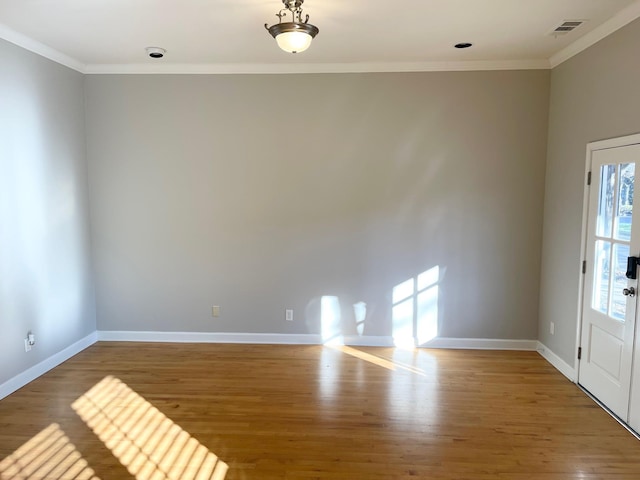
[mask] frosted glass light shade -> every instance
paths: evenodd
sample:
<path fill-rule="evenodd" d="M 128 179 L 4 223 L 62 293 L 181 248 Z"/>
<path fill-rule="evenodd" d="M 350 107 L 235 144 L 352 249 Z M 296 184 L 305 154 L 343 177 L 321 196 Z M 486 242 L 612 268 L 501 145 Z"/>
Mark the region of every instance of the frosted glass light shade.
<path fill-rule="evenodd" d="M 279 47 L 283 50 L 290 53 L 299 53 L 308 49 L 311 44 L 312 36 L 303 31 L 290 31 L 281 33 L 276 36 L 276 41 Z"/>
<path fill-rule="evenodd" d="M 318 28 L 313 25 L 307 23 L 293 22 L 283 22 L 275 24 L 270 27 L 265 23 L 265 27 L 276 41 L 279 47 L 283 50 L 290 53 L 297 53 L 302 52 L 309 48 L 312 40 L 319 32 Z"/>

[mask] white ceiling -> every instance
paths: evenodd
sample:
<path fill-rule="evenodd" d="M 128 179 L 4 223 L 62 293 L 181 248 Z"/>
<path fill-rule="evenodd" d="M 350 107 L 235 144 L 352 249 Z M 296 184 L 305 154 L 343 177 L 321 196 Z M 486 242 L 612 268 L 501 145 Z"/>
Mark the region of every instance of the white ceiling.
<path fill-rule="evenodd" d="M 283 5 L 280 0 L 0 0 L 0 37 L 86 73 L 113 72 L 200 72 L 204 73 L 328 71 L 409 71 L 522 68 L 548 68 L 559 63 L 640 16 L 640 0 L 406 0 L 402 2 L 375 0 L 305 0 L 304 9 L 320 32 L 307 52 L 293 55 L 281 51 L 263 26 L 277 22 L 275 14 Z M 549 34 L 562 20 L 589 20 L 574 32 L 556 38 Z M 146 46 L 159 46 L 168 50 L 164 59 L 150 60 L 144 51 Z M 474 47 L 464 50 L 453 49 L 457 42 L 472 42 Z"/>

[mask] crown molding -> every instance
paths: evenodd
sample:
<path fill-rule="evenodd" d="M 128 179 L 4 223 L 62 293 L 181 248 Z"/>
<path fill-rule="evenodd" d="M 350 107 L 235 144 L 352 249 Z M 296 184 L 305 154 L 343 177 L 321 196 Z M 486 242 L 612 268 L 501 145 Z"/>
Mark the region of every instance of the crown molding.
<path fill-rule="evenodd" d="M 297 74 L 320 73 L 378 73 L 470 71 L 520 70 L 549 69 L 550 65 L 546 59 L 521 60 L 506 60 L 407 62 L 324 63 L 250 64 L 230 63 L 208 64 L 176 64 L 160 62 L 154 63 L 120 64 L 86 64 L 18 32 L 0 23 L 0 38 L 84 74 Z"/>
<path fill-rule="evenodd" d="M 515 60 L 443 61 L 421 62 L 306 63 L 268 64 L 257 63 L 251 64 L 230 63 L 208 64 L 175 64 L 162 62 L 129 64 L 86 64 L 10 28 L 0 22 L 0 38 L 39 55 L 84 74 L 291 74 L 336 73 L 378 73 L 476 71 L 519 70 L 551 69 L 549 61 L 545 59 Z"/>
<path fill-rule="evenodd" d="M 576 55 L 640 17 L 640 0 L 636 1 L 619 12 L 608 20 L 566 47 L 550 57 L 550 67 L 554 68 Z"/>
<path fill-rule="evenodd" d="M 454 62 L 418 62 L 404 63 L 398 62 L 362 63 L 272 64 L 173 64 L 169 63 L 155 64 L 90 64 L 85 66 L 84 73 L 91 74 L 285 74 L 342 73 L 424 72 L 467 71 L 517 70 L 550 69 L 548 60 L 509 60 L 507 61 L 476 61 Z"/>
<path fill-rule="evenodd" d="M 8 27 L 4 24 L 0 24 L 0 38 L 48 59 L 77 71 L 81 73 L 85 73 L 85 65 L 81 62 L 54 49 Z"/>

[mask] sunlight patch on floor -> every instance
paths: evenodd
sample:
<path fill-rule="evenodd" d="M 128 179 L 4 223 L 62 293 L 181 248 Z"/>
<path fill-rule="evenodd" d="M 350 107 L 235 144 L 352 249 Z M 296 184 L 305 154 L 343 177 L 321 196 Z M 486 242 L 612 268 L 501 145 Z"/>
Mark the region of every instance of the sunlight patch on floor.
<path fill-rule="evenodd" d="M 62 430 L 59 425 L 54 423 L 33 437 L 19 448 L 11 455 L 0 461 L 0 480 L 6 480 L 100 480 Z"/>
<path fill-rule="evenodd" d="M 130 473 L 138 480 L 224 480 L 229 466 L 119 379 L 108 376 L 72 404 L 75 411 Z"/>
<path fill-rule="evenodd" d="M 377 356 L 352 347 L 341 345 L 326 345 L 327 348 L 333 348 L 344 353 L 390 370 L 394 371 L 399 369 L 411 372 L 422 376 L 426 375 L 424 371 L 411 365 Z"/>

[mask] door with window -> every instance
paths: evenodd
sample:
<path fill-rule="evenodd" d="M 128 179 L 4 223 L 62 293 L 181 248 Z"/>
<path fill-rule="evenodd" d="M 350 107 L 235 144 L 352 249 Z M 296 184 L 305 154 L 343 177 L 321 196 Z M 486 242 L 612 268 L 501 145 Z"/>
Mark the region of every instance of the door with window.
<path fill-rule="evenodd" d="M 586 239 L 586 265 L 582 312 L 581 348 L 582 352 L 579 370 L 579 383 L 626 423 L 630 420 L 630 400 L 636 318 L 638 280 L 631 278 L 638 274 L 637 267 L 633 266 L 633 257 L 640 257 L 640 218 L 634 219 L 633 207 L 636 202 L 638 193 L 634 187 L 636 163 L 640 158 L 640 144 L 591 151 L 591 168 L 592 182 L 590 187 Z M 628 268 L 629 258 L 632 258 L 632 268 Z"/>

